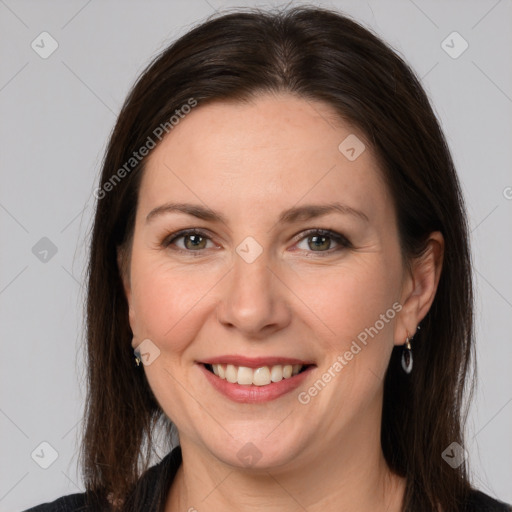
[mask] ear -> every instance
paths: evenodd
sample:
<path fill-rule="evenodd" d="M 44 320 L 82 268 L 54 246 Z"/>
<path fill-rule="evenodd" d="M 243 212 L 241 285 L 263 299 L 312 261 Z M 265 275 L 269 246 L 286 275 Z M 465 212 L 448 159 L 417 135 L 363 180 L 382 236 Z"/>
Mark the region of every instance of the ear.
<path fill-rule="evenodd" d="M 403 280 L 402 291 L 400 302 L 402 306 L 395 325 L 395 345 L 402 345 L 405 341 L 407 336 L 412 337 L 416 332 L 418 325 L 428 312 L 434 300 L 441 274 L 444 255 L 444 238 L 440 231 L 430 233 L 427 243 L 427 247 L 424 253 L 411 261 L 411 268 Z"/>

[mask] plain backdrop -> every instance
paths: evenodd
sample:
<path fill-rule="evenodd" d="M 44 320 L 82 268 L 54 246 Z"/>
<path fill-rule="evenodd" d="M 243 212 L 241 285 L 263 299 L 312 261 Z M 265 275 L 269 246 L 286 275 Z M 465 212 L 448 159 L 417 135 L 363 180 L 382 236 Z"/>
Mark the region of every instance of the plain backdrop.
<path fill-rule="evenodd" d="M 84 274 L 96 183 L 105 146 L 119 109 L 132 83 L 154 55 L 205 17 L 229 7 L 285 5 L 279 2 L 225 2 L 218 0 L 146 1 L 28 1 L 0 0 L 0 135 L 2 143 L 0 154 L 0 309 L 2 357 L 0 361 L 0 511 L 16 511 L 84 489 L 76 466 L 84 401 L 83 326 Z M 427 90 L 447 137 L 462 183 L 470 219 L 476 291 L 476 323 L 479 384 L 469 418 L 466 448 L 471 465 L 474 485 L 489 494 L 512 503 L 512 348 L 511 337 L 512 299 L 512 169 L 512 1 L 352 1 L 312 2 L 339 9 L 374 30 L 411 64 Z"/>

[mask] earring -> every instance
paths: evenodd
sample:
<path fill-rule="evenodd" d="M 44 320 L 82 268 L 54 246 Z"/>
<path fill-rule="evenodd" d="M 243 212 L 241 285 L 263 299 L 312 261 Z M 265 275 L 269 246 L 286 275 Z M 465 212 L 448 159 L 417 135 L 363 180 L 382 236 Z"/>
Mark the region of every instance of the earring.
<path fill-rule="evenodd" d="M 134 351 L 135 357 L 134 356 L 136 366 L 139 367 L 141 363 L 140 354 L 140 352 L 137 347 Z M 132 347 L 133 345 L 133 339 L 132 341 Z"/>
<path fill-rule="evenodd" d="M 410 338 L 407 332 L 407 336 L 402 353 L 401 363 L 403 369 L 406 374 L 410 374 L 412 370 L 413 364 L 412 348 L 410 342 Z"/>

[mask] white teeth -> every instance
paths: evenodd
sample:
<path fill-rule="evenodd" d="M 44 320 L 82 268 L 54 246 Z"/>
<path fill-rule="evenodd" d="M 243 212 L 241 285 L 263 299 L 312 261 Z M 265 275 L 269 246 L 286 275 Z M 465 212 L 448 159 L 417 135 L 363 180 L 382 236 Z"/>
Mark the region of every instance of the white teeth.
<path fill-rule="evenodd" d="M 283 378 L 283 373 L 281 364 L 276 366 L 273 366 L 271 372 L 271 378 L 272 382 L 278 382 L 282 380 Z"/>
<path fill-rule="evenodd" d="M 289 378 L 298 374 L 304 366 L 300 364 L 288 365 L 275 365 L 271 367 L 266 366 L 255 369 L 241 366 L 239 367 L 232 365 L 213 364 L 212 367 L 214 374 L 221 378 L 226 380 L 231 383 L 237 383 L 240 385 L 249 385 L 253 384 L 257 386 L 263 386 Z"/>
<path fill-rule="evenodd" d="M 253 372 L 251 368 L 240 366 L 238 369 L 238 376 L 237 380 L 238 384 L 247 385 L 251 385 L 253 380 Z"/>
<path fill-rule="evenodd" d="M 232 365 L 227 365 L 225 375 L 225 377 L 228 382 L 235 383 L 237 380 L 237 376 L 238 372 L 236 368 Z"/>
<path fill-rule="evenodd" d="M 252 382 L 254 385 L 261 386 L 269 384 L 271 382 L 271 378 L 270 371 L 268 367 L 261 367 L 263 368 L 258 368 L 252 372 L 253 374 L 252 378 Z"/>

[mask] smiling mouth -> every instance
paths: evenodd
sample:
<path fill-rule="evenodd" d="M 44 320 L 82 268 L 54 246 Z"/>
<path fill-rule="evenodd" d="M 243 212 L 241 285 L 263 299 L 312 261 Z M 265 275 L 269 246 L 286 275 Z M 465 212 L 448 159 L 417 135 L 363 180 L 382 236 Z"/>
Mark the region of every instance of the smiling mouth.
<path fill-rule="evenodd" d="M 265 366 L 253 368 L 228 364 L 204 364 L 204 367 L 210 372 L 214 374 L 218 377 L 231 383 L 248 386 L 252 385 L 259 386 L 265 386 L 270 384 L 279 382 L 282 380 L 289 379 L 305 371 L 313 365 L 305 364 L 292 364 Z"/>

